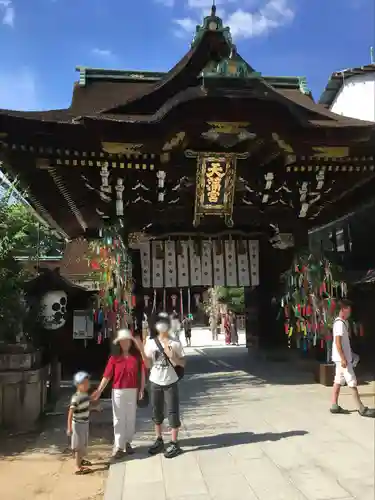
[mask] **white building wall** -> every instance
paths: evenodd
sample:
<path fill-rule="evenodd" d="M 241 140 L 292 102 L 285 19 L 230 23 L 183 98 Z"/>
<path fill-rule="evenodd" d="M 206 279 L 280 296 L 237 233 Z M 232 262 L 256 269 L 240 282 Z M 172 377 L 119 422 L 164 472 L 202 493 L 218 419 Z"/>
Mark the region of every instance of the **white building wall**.
<path fill-rule="evenodd" d="M 375 122 L 375 71 L 374 73 L 370 73 L 353 76 L 345 79 L 343 85 L 334 100 L 330 108 L 334 113 L 353 118 Z"/>

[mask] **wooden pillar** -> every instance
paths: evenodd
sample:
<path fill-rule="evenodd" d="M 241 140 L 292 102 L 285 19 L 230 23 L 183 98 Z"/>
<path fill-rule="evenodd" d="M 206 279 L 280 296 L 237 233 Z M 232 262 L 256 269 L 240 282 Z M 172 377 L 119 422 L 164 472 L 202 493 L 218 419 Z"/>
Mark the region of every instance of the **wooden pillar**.
<path fill-rule="evenodd" d="M 276 298 L 280 289 L 280 275 L 278 263 L 281 256 L 282 251 L 274 249 L 268 241 L 264 240 L 260 242 L 260 282 L 257 293 L 258 297 L 259 338 L 259 347 L 263 349 L 268 350 L 280 347 L 283 342 L 283 332 L 282 327 L 277 320 L 279 309 Z"/>
<path fill-rule="evenodd" d="M 246 345 L 250 351 L 258 347 L 258 343 L 260 330 L 259 319 L 259 309 L 258 305 L 259 287 L 245 287 L 244 290 L 245 314 Z"/>
<path fill-rule="evenodd" d="M 308 249 L 309 245 L 309 238 L 307 226 L 301 221 L 299 221 L 299 222 L 295 227 L 293 232 L 294 242 L 294 253 L 298 253 L 302 250 L 304 249 Z"/>
<path fill-rule="evenodd" d="M 280 310 L 279 297 L 283 287 L 280 278 L 282 273 L 289 269 L 292 264 L 295 248 L 284 250 L 274 249 L 267 239 L 262 239 L 259 243 L 260 252 L 259 257 L 260 284 L 255 288 L 245 287 L 246 330 L 246 339 L 249 349 L 256 343 L 262 350 L 270 350 L 280 348 L 287 345 L 287 340 L 284 332 L 283 319 Z M 299 245 L 303 241 L 299 234 Z M 254 338 L 258 337 L 255 343 Z"/>
<path fill-rule="evenodd" d="M 142 275 L 141 256 L 139 250 L 132 250 L 131 254 L 132 262 L 132 275 L 134 283 L 133 286 L 132 294 L 135 299 L 135 302 L 133 306 L 132 313 L 134 329 L 134 334 L 138 336 L 142 337 L 142 325 L 144 313 L 144 294 L 142 282 Z"/>

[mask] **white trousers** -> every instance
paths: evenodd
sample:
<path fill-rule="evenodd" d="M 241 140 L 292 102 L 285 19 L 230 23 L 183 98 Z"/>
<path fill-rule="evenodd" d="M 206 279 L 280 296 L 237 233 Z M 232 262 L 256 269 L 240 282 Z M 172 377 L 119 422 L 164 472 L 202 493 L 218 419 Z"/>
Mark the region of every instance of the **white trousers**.
<path fill-rule="evenodd" d="M 114 446 L 115 450 L 125 450 L 126 446 L 126 443 L 131 443 L 135 434 L 136 428 L 137 393 L 137 389 L 112 389 L 112 396 L 113 419 L 114 435 Z"/>

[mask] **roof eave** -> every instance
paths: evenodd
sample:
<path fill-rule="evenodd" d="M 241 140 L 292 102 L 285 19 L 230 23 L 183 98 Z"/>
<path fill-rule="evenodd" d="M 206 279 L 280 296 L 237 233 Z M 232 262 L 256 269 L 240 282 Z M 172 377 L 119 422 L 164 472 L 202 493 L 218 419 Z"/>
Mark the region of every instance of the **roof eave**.
<path fill-rule="evenodd" d="M 339 71 L 332 73 L 326 86 L 319 99 L 318 103 L 323 105 L 327 107 L 331 107 L 336 97 L 343 85 L 346 80 L 355 76 L 367 74 L 371 73 L 375 73 L 375 63 L 371 63 L 371 64 L 363 66 L 353 68 L 349 68 Z"/>

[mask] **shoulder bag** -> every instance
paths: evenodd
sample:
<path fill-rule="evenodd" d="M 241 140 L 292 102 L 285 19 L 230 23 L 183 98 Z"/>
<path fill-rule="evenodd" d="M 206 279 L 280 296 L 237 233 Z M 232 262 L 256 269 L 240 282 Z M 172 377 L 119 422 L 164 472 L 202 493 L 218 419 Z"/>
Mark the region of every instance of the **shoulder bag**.
<path fill-rule="evenodd" d="M 185 368 L 179 365 L 175 366 L 167 355 L 160 341 L 156 336 L 154 340 L 161 354 L 162 354 L 169 364 L 174 370 L 178 378 L 178 380 L 180 380 L 184 377 L 185 373 Z"/>

